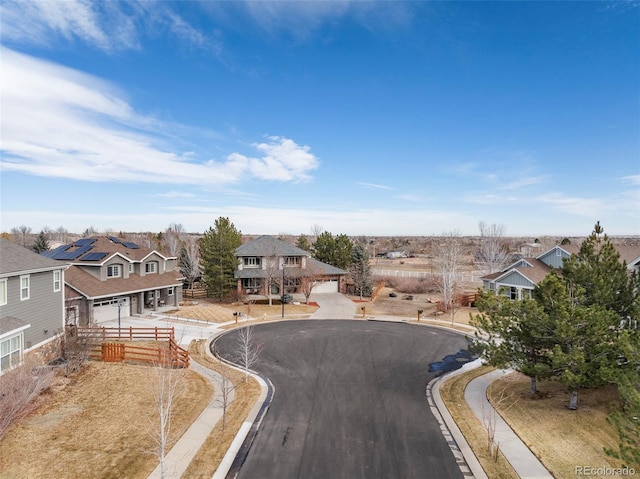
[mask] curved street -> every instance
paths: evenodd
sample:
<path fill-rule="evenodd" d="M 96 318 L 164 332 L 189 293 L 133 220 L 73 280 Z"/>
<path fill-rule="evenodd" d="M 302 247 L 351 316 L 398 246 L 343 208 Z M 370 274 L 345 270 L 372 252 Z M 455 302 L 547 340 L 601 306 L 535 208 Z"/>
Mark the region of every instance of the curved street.
<path fill-rule="evenodd" d="M 452 453 L 428 407 L 425 397 L 425 386 L 438 373 L 429 371 L 429 366 L 467 347 L 466 339 L 461 335 L 433 328 L 396 323 L 326 320 L 322 321 L 304 320 L 257 325 L 254 329 L 255 340 L 264 346 L 259 361 L 253 368 L 270 379 L 275 389 L 273 401 L 238 476 L 242 478 L 320 478 L 351 479 L 381 477 L 393 479 L 421 477 L 454 478 L 463 477 Z M 217 351 L 228 360 L 237 359 L 237 329 L 217 339 Z"/>

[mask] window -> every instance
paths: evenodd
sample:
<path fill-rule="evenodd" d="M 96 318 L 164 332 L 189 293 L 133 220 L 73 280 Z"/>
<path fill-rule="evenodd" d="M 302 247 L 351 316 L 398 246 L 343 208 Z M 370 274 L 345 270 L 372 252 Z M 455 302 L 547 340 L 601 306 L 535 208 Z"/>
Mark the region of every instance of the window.
<path fill-rule="evenodd" d="M 248 289 L 257 288 L 255 289 L 260 288 L 261 284 L 261 280 L 258 278 L 244 278 L 243 281 L 243 288 Z"/>
<path fill-rule="evenodd" d="M 297 256 L 288 256 L 284 258 L 284 262 L 286 266 L 299 266 L 301 263 L 301 257 Z"/>
<path fill-rule="evenodd" d="M 25 300 L 29 299 L 30 295 L 30 276 L 28 275 L 22 275 L 24 276 L 20 276 L 20 296 L 21 300 Z"/>
<path fill-rule="evenodd" d="M 169 287 L 167 290 L 167 292 L 168 296 L 172 296 L 174 293 L 174 289 L 173 287 Z"/>
<path fill-rule="evenodd" d="M 135 265 L 133 263 L 129 263 L 128 269 L 129 271 L 129 273 L 134 273 L 135 269 Z"/>
<path fill-rule="evenodd" d="M 252 268 L 252 267 L 256 268 L 260 266 L 260 258 L 258 257 L 247 257 L 243 258 L 243 266 L 248 268 Z"/>
<path fill-rule="evenodd" d="M 3 373 L 19 365 L 22 359 L 22 333 L 19 334 L 0 341 L 0 373 Z"/>
<path fill-rule="evenodd" d="M 153 261 L 145 263 L 145 273 L 157 273 L 158 269 L 158 262 Z"/>
<path fill-rule="evenodd" d="M 107 277 L 120 277 L 121 275 L 121 270 L 120 265 L 111 265 L 107 267 Z"/>
<path fill-rule="evenodd" d="M 54 292 L 59 292 L 61 289 L 61 272 L 62 271 L 58 270 L 57 271 L 53 271 L 53 288 Z"/>
<path fill-rule="evenodd" d="M 7 280 L 7 278 L 0 279 L 0 305 L 3 305 L 7 304 Z"/>

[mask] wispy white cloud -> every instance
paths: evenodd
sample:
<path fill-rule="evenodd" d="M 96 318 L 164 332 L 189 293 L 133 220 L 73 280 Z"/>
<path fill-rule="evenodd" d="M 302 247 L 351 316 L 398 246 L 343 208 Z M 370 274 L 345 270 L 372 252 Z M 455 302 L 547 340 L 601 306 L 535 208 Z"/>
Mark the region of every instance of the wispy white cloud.
<path fill-rule="evenodd" d="M 192 193 L 182 192 L 173 191 L 169 191 L 169 192 L 159 194 L 158 196 L 165 198 L 194 198 L 196 195 Z"/>
<path fill-rule="evenodd" d="M 621 178 L 622 182 L 626 184 L 636 185 L 640 185 L 640 175 L 629 175 L 631 176 L 626 176 Z"/>
<path fill-rule="evenodd" d="M 256 154 L 232 153 L 222 160 L 197 162 L 192 152 L 175 151 L 170 130 L 175 130 L 176 125 L 166 125 L 157 119 L 137 113 L 129 104 L 118 89 L 96 77 L 27 56 L 2 47 L 1 56 L 3 79 L 0 91 L 3 111 L 0 121 L 3 154 L 0 164 L 2 171 L 89 181 L 137 181 L 151 183 L 207 185 L 226 185 L 252 179 L 283 181 L 306 181 L 320 163 L 308 147 L 281 136 L 268 136 L 263 142 L 252 144 Z"/>
<path fill-rule="evenodd" d="M 200 31 L 172 9 L 169 3 L 130 0 L 125 2 L 84 0 L 24 0 L 14 1 L 10 0 L 0 3 L 0 25 L 4 42 L 9 42 L 34 45 L 47 48 L 57 44 L 62 40 L 69 43 L 82 42 L 105 52 L 110 52 L 133 49 L 142 49 L 142 35 L 155 35 L 161 32 L 166 33 L 187 44 L 202 48 L 219 49 L 219 43 L 217 38 Z"/>
<path fill-rule="evenodd" d="M 357 184 L 364 187 L 369 188 L 379 189 L 386 190 L 392 190 L 396 189 L 390 186 L 372 183 L 358 181 Z"/>

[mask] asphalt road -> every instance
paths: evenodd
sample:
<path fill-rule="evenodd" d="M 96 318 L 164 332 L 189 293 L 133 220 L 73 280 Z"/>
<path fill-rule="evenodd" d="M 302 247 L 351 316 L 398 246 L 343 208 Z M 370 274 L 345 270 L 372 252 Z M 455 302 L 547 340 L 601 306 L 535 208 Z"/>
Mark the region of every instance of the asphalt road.
<path fill-rule="evenodd" d="M 361 479 L 463 478 L 454 457 L 428 407 L 425 396 L 425 385 L 438 373 L 429 371 L 429 364 L 438 362 L 466 347 L 466 340 L 460 335 L 429 327 L 369 321 L 305 320 L 256 325 L 253 336 L 264 346 L 260 358 L 254 369 L 270 379 L 275 389 L 273 401 L 238 476 L 243 479 Z M 218 351 L 226 358 L 233 359 L 238 349 L 236 333 L 232 331 L 217 340 Z"/>

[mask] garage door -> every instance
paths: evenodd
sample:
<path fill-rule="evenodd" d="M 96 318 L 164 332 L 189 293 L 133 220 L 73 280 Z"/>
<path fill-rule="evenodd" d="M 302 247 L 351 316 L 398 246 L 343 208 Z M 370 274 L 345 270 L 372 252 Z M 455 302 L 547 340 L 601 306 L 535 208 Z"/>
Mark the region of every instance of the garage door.
<path fill-rule="evenodd" d="M 330 281 L 325 281 L 317 283 L 312 289 L 312 293 L 338 293 L 338 280 L 328 280 Z"/>
<path fill-rule="evenodd" d="M 98 323 L 107 321 L 116 320 L 118 319 L 118 308 L 116 299 L 109 300 L 95 301 L 93 309 L 93 320 Z M 128 298 L 121 298 L 122 304 L 120 311 L 120 317 L 122 318 L 130 316 L 130 304 Z"/>

